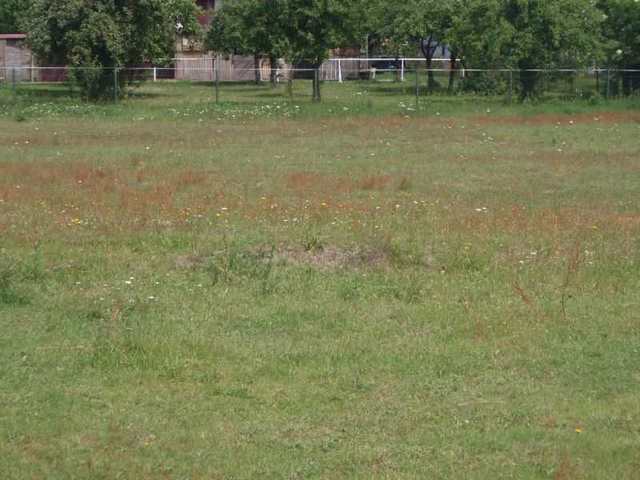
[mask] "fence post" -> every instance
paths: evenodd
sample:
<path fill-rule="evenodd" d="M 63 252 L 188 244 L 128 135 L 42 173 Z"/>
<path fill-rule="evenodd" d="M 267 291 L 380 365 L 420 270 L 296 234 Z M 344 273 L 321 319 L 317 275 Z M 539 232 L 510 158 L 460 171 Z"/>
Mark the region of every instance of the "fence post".
<path fill-rule="evenodd" d="M 341 60 L 342 59 L 338 58 L 338 79 L 339 83 L 343 83 L 343 78 L 342 69 Z"/>
<path fill-rule="evenodd" d="M 219 103 L 220 96 L 219 91 L 219 57 L 216 57 L 214 61 L 214 74 L 215 96 L 215 100 L 216 104 Z"/>
<path fill-rule="evenodd" d="M 415 88 L 416 106 L 416 110 L 418 110 L 420 105 L 419 104 L 419 96 L 420 92 L 419 81 L 419 71 L 418 66 L 416 63 L 415 72 Z"/>
<path fill-rule="evenodd" d="M 13 66 L 11 72 L 12 72 L 11 76 L 12 80 L 12 89 L 15 93 L 16 87 L 16 82 L 17 84 L 16 75 L 16 68 L 14 67 Z"/>
<path fill-rule="evenodd" d="M 509 69 L 509 83 L 508 102 L 510 104 L 512 104 L 513 98 L 513 70 Z"/>
<path fill-rule="evenodd" d="M 118 78 L 118 68 L 114 67 L 113 75 L 114 81 L 114 103 L 118 103 L 119 98 L 119 94 L 118 89 L 119 89 Z"/>
<path fill-rule="evenodd" d="M 319 93 L 320 91 L 320 84 L 319 86 L 320 78 L 320 67 L 316 67 L 314 70 L 313 94 L 313 101 L 315 102 L 319 102 L 321 101 Z"/>
<path fill-rule="evenodd" d="M 611 89 L 611 76 L 610 69 L 607 69 L 607 76 L 606 95 L 606 99 L 608 100 L 610 99 Z"/>
<path fill-rule="evenodd" d="M 153 70 L 153 82 L 156 82 L 157 80 L 157 67 L 154 67 Z"/>
<path fill-rule="evenodd" d="M 405 62 L 404 57 L 401 61 L 401 81 L 404 82 L 405 80 Z"/>
<path fill-rule="evenodd" d="M 288 79 L 287 84 L 288 93 L 291 101 L 292 99 L 293 101 L 293 79 L 294 71 L 292 67 L 289 71 Z"/>

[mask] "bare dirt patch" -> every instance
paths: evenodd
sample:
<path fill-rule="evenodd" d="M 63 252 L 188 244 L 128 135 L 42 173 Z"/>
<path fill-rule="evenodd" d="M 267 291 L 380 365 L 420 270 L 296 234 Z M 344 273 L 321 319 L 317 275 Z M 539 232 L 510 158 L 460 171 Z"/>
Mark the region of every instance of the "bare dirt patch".
<path fill-rule="evenodd" d="M 308 266 L 320 270 L 329 270 L 370 268 L 385 268 L 391 266 L 392 262 L 391 256 L 381 248 L 367 247 L 361 247 L 345 248 L 334 246 L 315 247 L 310 249 L 300 246 L 282 245 L 276 249 L 263 247 L 238 252 L 222 251 L 209 255 L 180 255 L 174 259 L 174 268 L 181 270 L 195 270 L 204 268 L 221 259 L 227 257 L 250 259 L 258 263 L 268 263 L 298 266 Z"/>
<path fill-rule="evenodd" d="M 387 253 L 381 249 L 369 248 L 362 248 L 358 247 L 350 249 L 341 248 L 333 246 L 328 246 L 320 248 L 306 249 L 300 247 L 283 247 L 274 253 L 274 260 L 295 265 L 305 265 L 324 270 L 330 270 L 346 268 L 354 269 L 359 268 L 376 268 L 390 265 L 390 259 Z"/>

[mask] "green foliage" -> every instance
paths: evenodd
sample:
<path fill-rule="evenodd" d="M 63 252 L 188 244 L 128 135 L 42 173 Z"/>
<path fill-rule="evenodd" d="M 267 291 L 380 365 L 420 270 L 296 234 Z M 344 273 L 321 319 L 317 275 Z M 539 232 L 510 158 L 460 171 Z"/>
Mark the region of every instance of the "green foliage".
<path fill-rule="evenodd" d="M 433 66 L 432 61 L 438 47 L 447 43 L 450 31 L 453 25 L 453 17 L 458 8 L 458 1 L 444 2 L 436 0 L 409 0 L 399 5 L 385 2 L 381 10 L 381 17 L 385 22 L 382 28 L 385 38 L 395 51 L 405 53 L 412 48 L 421 52 L 426 61 L 428 84 L 429 91 L 433 90 L 437 85 L 434 74 L 431 70 Z"/>
<path fill-rule="evenodd" d="M 206 41 L 207 47 L 218 52 L 269 56 L 273 65 L 278 57 L 285 57 L 295 64 L 304 62 L 316 67 L 329 57 L 330 49 L 339 47 L 353 40 L 353 34 L 356 30 L 351 29 L 353 17 L 348 16 L 354 9 L 337 0 L 270 0 L 266 1 L 246 0 L 226 4 L 216 15 Z M 314 98 L 319 99 L 320 95 L 319 83 L 314 82 Z M 276 81 L 272 71 L 272 80 Z"/>
<path fill-rule="evenodd" d="M 604 13 L 603 35 L 607 41 L 605 45 L 607 61 L 610 66 L 622 69 L 640 69 L 640 2 L 633 0 L 603 0 L 600 5 Z M 622 74 L 624 92 L 628 93 L 640 90 L 640 74 Z"/>
<path fill-rule="evenodd" d="M 26 10 L 29 4 L 29 0 L 2 0 L 0 3 L 0 34 L 5 33 L 16 33 L 22 31 L 21 24 L 22 19 L 21 16 Z"/>
<path fill-rule="evenodd" d="M 215 16 L 207 38 L 207 48 L 223 53 L 256 54 L 286 57 L 295 63 L 303 61 L 318 65 L 328 58 L 330 49 L 339 47 L 350 40 L 348 27 L 349 23 L 345 18 L 348 12 L 352 11 L 341 2 L 330 0 L 272 0 L 261 2 L 254 0 L 241 0 L 225 4 Z"/>
<path fill-rule="evenodd" d="M 529 70 L 538 69 L 568 67 L 586 67 L 594 65 L 599 56 L 600 40 L 598 33 L 602 16 L 594 2 L 581 0 L 566 0 L 550 2 L 543 0 L 503 0 L 499 14 L 508 33 L 502 46 L 502 54 L 508 67 L 516 68 L 528 72 L 520 72 L 521 98 L 529 98 L 536 94 L 542 77 L 540 73 Z"/>
<path fill-rule="evenodd" d="M 521 99 L 529 98 L 538 95 L 542 73 L 529 70 L 556 68 L 581 68 L 594 66 L 601 54 L 601 39 L 598 33 L 602 16 L 594 2 L 581 0 L 566 0 L 551 2 L 540 0 L 471 0 L 460 4 L 452 20 L 452 26 L 447 40 L 459 54 L 464 63 L 475 68 L 506 68 L 529 71 L 519 75 Z M 475 75 L 480 80 L 478 85 L 490 86 L 492 82 L 486 75 Z"/>
<path fill-rule="evenodd" d="M 287 53 L 286 41 L 281 32 L 282 23 L 281 18 L 284 11 L 285 3 L 280 0 L 272 0 L 257 2 L 253 0 L 240 0 L 225 5 L 215 16 L 207 38 L 207 45 L 212 50 L 225 53 L 252 54 L 264 54 L 270 56 L 283 56 Z"/>
<path fill-rule="evenodd" d="M 599 31 L 602 15 L 593 1 L 575 0 L 565 0 L 550 2 L 542 0 L 476 0 L 443 2 L 432 0 L 410 0 L 400 3 L 379 1 L 371 4 L 367 11 L 369 16 L 379 20 L 372 23 L 383 40 L 384 51 L 395 55 L 410 54 L 419 48 L 422 52 L 430 69 L 435 46 L 446 44 L 452 53 L 452 68 L 456 67 L 455 59 L 459 57 L 468 68 L 510 68 L 526 70 L 565 67 L 589 67 L 594 65 L 601 53 L 601 42 Z M 522 99 L 534 96 L 539 88 L 541 76 L 535 72 L 519 76 Z M 475 83 L 486 88 L 496 83 L 482 75 L 474 75 L 479 78 Z M 429 76 L 429 87 L 435 87 L 433 75 Z"/>
<path fill-rule="evenodd" d="M 114 68 L 161 61 L 174 53 L 176 26 L 179 21 L 187 33 L 195 33 L 197 26 L 196 16 L 199 10 L 192 0 L 139 0 L 131 2 L 120 0 L 66 0 L 54 2 L 35 0 L 24 23 L 29 33 L 29 42 L 35 54 L 50 64 L 66 64 L 72 67 L 71 76 L 78 83 L 86 97 L 93 99 L 111 96 L 118 83 L 121 87 L 125 80 L 121 77 L 116 84 L 113 72 Z"/>
<path fill-rule="evenodd" d="M 245 28 L 245 24 L 243 16 L 244 12 L 239 6 L 250 2 L 239 2 L 226 5 L 215 13 L 205 41 L 206 48 L 218 53 L 235 54 L 246 53 L 249 49 Z"/>
<path fill-rule="evenodd" d="M 219 53 L 253 55 L 256 59 L 256 82 L 260 80 L 257 70 L 257 60 L 260 55 L 265 55 L 270 58 L 272 67 L 272 82 L 275 83 L 275 66 L 277 59 L 287 54 L 287 42 L 282 30 L 286 3 L 281 0 L 270 0 L 257 2 L 253 0 L 239 0 L 224 5 L 215 15 L 206 39 L 207 48 Z"/>
<path fill-rule="evenodd" d="M 342 46 L 350 40 L 347 18 L 349 8 L 344 2 L 336 0 L 286 0 L 286 20 L 283 31 L 289 46 L 289 56 L 293 62 L 305 61 L 317 66 L 329 57 L 330 49 Z"/>
<path fill-rule="evenodd" d="M 330 49 L 341 46 L 350 41 L 348 16 L 349 6 L 338 0 L 286 0 L 287 8 L 286 22 L 283 31 L 289 46 L 289 57 L 294 63 L 305 62 L 317 68 L 329 57 Z M 320 101 L 320 82 L 316 75 L 313 84 L 313 97 L 315 101 Z"/>
<path fill-rule="evenodd" d="M 459 59 L 466 68 L 499 68 L 529 71 L 517 77 L 522 100 L 538 96 L 543 75 L 533 70 L 560 68 L 587 68 L 599 65 L 602 58 L 618 68 L 637 68 L 640 64 L 640 4 L 634 0 L 454 0 L 408 0 L 401 2 L 355 0 L 350 2 L 334 0 L 236 0 L 227 2 L 216 13 L 206 39 L 206 47 L 217 53 L 251 55 L 257 60 L 266 55 L 274 66 L 279 58 L 285 58 L 295 65 L 304 64 L 315 68 L 328 58 L 332 48 L 366 46 L 366 51 L 395 56 L 422 53 L 430 70 L 437 46 L 447 45 L 451 53 L 449 91 L 453 91 Z M 39 57 L 50 63 L 84 68 L 71 73 L 88 98 L 111 96 L 115 87 L 113 71 L 104 70 L 162 60 L 173 55 L 177 23 L 183 35 L 198 35 L 197 8 L 193 0 L 98 0 L 65 0 L 54 2 L 43 0 L 5 0 L 0 7 L 0 28 L 15 30 L 16 14 L 29 3 L 33 4 L 24 22 L 33 49 Z M 504 86 L 503 82 L 484 74 L 474 74 L 473 80 L 465 83 L 466 88 L 494 92 Z M 628 75 L 623 77 L 623 86 L 626 93 L 640 88 L 640 80 Z M 435 74 L 428 72 L 428 86 L 431 91 L 438 85 Z M 314 87 L 314 98 L 320 99 L 319 81 Z M 275 68 L 271 78 L 275 85 Z M 120 87 L 126 79 L 119 78 Z"/>
<path fill-rule="evenodd" d="M 432 37 L 438 43 L 445 39 L 451 5 L 447 3 L 434 0 L 409 0 L 400 4 L 384 2 L 379 12 L 382 22 L 381 31 L 386 39 L 397 48 L 402 49 L 407 46 L 407 42 L 412 42 L 412 49 L 422 48 L 422 42 Z"/>
<path fill-rule="evenodd" d="M 459 56 L 468 67 L 479 68 L 488 68 L 499 66 L 503 55 L 502 47 L 513 34 L 513 30 L 506 20 L 501 17 L 500 12 L 501 0 L 468 0 L 460 5 L 452 21 L 452 25 L 446 40 L 455 46 Z"/>

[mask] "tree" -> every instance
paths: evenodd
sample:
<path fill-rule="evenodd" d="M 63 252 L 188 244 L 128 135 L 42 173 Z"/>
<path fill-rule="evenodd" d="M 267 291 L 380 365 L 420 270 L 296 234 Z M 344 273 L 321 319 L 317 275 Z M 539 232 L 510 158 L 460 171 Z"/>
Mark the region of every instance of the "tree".
<path fill-rule="evenodd" d="M 368 40 L 370 43 L 382 40 L 380 34 L 384 25 L 384 20 L 382 16 L 382 8 L 388 2 L 381 0 L 351 0 L 348 4 L 343 21 L 344 27 L 349 33 L 349 37 L 359 44 L 366 42 Z"/>
<path fill-rule="evenodd" d="M 455 45 L 461 60 L 468 66 L 479 68 L 494 66 L 501 62 L 503 46 L 513 35 L 512 26 L 500 16 L 501 0 L 468 0 L 460 5 L 452 21 L 452 25 L 449 35 L 449 41 Z"/>
<path fill-rule="evenodd" d="M 273 86 L 276 82 L 277 62 L 279 58 L 285 55 L 287 51 L 286 39 L 282 33 L 282 21 L 285 10 L 285 2 L 281 0 L 238 0 L 234 2 L 225 4 L 215 15 L 206 40 L 207 48 L 220 53 L 253 55 L 254 59 L 256 83 L 260 83 L 259 60 L 262 55 L 266 55 L 270 58 L 271 72 L 270 79 Z"/>
<path fill-rule="evenodd" d="M 448 45 L 449 51 L 449 61 L 450 65 L 449 72 L 448 88 L 447 89 L 448 93 L 452 93 L 455 87 L 455 81 L 458 67 L 459 49 L 453 38 L 454 25 L 457 18 L 466 4 L 466 0 L 449 0 L 440 6 L 439 11 L 438 30 L 444 44 Z"/>
<path fill-rule="evenodd" d="M 2 0 L 0 3 L 0 34 L 7 33 L 17 33 L 22 31 L 21 24 L 21 15 L 26 11 L 29 4 L 29 0 Z"/>
<path fill-rule="evenodd" d="M 453 22 L 453 17 L 458 1 L 454 0 L 444 2 L 440 0 L 407 0 L 401 3 L 382 1 L 377 8 L 377 15 L 382 22 L 380 26 L 380 33 L 387 47 L 396 51 L 396 55 L 412 53 L 418 48 L 425 59 L 428 88 L 432 92 L 437 86 L 433 68 L 433 60 L 438 48 L 447 44 L 447 38 Z"/>
<path fill-rule="evenodd" d="M 354 46 L 361 46 L 365 57 L 374 57 L 378 55 L 392 55 L 396 56 L 397 80 L 399 79 L 399 58 L 401 49 L 396 49 L 395 47 L 384 34 L 385 20 L 385 12 L 388 2 L 383 0 L 351 0 L 348 4 L 345 19 L 345 28 L 349 33 L 348 37 L 352 40 Z"/>
<path fill-rule="evenodd" d="M 503 53 L 506 48 L 505 46 L 513 36 L 513 27 L 501 16 L 502 0 L 465 0 L 457 4 L 456 9 L 451 19 L 451 26 L 448 32 L 447 38 L 452 54 L 456 56 L 465 68 L 484 69 L 504 68 L 507 63 Z M 467 87 L 477 91 L 496 91 L 496 81 L 489 72 L 474 72 L 466 83 Z"/>
<path fill-rule="evenodd" d="M 599 57 L 601 46 L 599 30 L 602 14 L 593 0 L 474 0 L 468 0 L 460 4 L 453 17 L 452 26 L 448 38 L 465 64 L 477 68 L 503 68 L 519 70 L 520 94 L 522 100 L 535 97 L 539 91 L 544 69 L 593 66 Z"/>
<path fill-rule="evenodd" d="M 507 39 L 502 43 L 503 55 L 507 66 L 520 70 L 521 99 L 527 99 L 536 95 L 542 78 L 541 72 L 536 70 L 549 68 L 586 66 L 593 65 L 598 56 L 601 44 L 599 34 L 602 15 L 593 0 L 502 0 L 500 16 L 503 20 L 497 28 L 507 28 Z"/>
<path fill-rule="evenodd" d="M 604 13 L 603 36 L 607 41 L 605 45 L 606 55 L 609 65 L 624 70 L 640 70 L 640 2 L 633 0 L 605 0 L 600 2 L 600 6 Z M 636 72 L 622 72 L 623 92 L 627 94 L 640 90 L 640 74 Z"/>
<path fill-rule="evenodd" d="M 205 40 L 205 46 L 209 50 L 224 54 L 243 54 L 250 51 L 244 29 L 244 11 L 237 8 L 237 4 L 225 4 L 225 6 L 214 14 L 210 27 Z M 256 69 L 255 76 L 256 83 L 260 83 L 260 77 L 258 69 L 258 56 L 252 50 L 250 55 L 254 55 L 254 65 Z"/>
<path fill-rule="evenodd" d="M 25 21 L 30 47 L 39 58 L 51 63 L 71 66 L 70 75 L 79 84 L 84 95 L 92 100 L 113 95 L 115 88 L 122 88 L 125 77 L 114 75 L 114 70 L 122 67 L 165 60 L 173 55 L 175 48 L 176 25 L 180 23 L 184 33 L 196 33 L 199 28 L 197 21 L 198 8 L 193 0 L 58 0 L 54 2 L 47 0 L 34 0 Z"/>
<path fill-rule="evenodd" d="M 411 34 L 407 24 L 415 14 L 412 8 L 405 5 L 391 4 L 389 1 L 380 0 L 371 3 L 371 17 L 375 19 L 374 27 L 377 28 L 377 34 L 380 38 L 380 49 L 381 53 L 393 56 L 397 59 L 402 56 L 411 56 L 415 55 L 417 47 L 416 40 Z"/>
<path fill-rule="evenodd" d="M 317 71 L 323 62 L 329 57 L 330 49 L 338 47 L 352 41 L 357 41 L 353 37 L 354 30 L 349 29 L 349 6 L 341 0 L 283 0 L 285 4 L 285 22 L 283 28 L 283 34 L 287 42 L 290 60 L 294 63 L 305 62 L 309 64 Z M 321 95 L 319 77 L 315 74 L 313 84 L 313 95 L 314 101 L 320 101 Z"/>

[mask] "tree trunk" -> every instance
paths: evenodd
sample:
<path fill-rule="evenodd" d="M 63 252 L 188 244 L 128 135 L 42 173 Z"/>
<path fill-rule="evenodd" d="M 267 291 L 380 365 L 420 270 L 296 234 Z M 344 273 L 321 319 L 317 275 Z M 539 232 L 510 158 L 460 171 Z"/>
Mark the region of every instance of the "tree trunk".
<path fill-rule="evenodd" d="M 448 93 L 451 94 L 453 93 L 455 86 L 455 82 L 457 71 L 457 52 L 451 51 L 450 58 L 450 70 L 449 74 Z"/>
<path fill-rule="evenodd" d="M 256 54 L 254 56 L 254 64 L 255 82 L 258 86 L 261 82 L 260 61 L 260 55 Z"/>
<path fill-rule="evenodd" d="M 320 64 L 314 65 L 313 86 L 313 102 L 321 102 L 321 98 L 320 75 Z"/>
<path fill-rule="evenodd" d="M 428 92 L 432 92 L 436 88 L 436 83 L 432 66 L 433 57 L 437 48 L 439 44 L 436 42 L 432 47 L 432 42 L 434 42 L 433 36 L 431 34 L 426 41 L 426 46 L 424 38 L 421 41 L 421 49 L 426 61 L 427 77 Z"/>
<path fill-rule="evenodd" d="M 426 58 L 427 79 L 428 93 L 432 93 L 435 88 L 436 84 L 433 70 L 432 69 L 432 62 L 433 58 L 434 57 L 430 56 Z"/>
<path fill-rule="evenodd" d="M 278 64 L 277 66 L 278 59 L 274 56 L 272 55 L 269 57 L 270 61 L 270 82 L 272 87 L 275 88 L 277 85 L 277 72 Z"/>
<path fill-rule="evenodd" d="M 520 100 L 524 101 L 528 99 L 532 99 L 536 96 L 537 90 L 540 80 L 540 76 L 539 72 L 533 71 L 536 65 L 531 61 L 526 59 L 519 62 L 518 65 L 520 71 L 519 74 L 521 89 L 520 96 Z"/>

